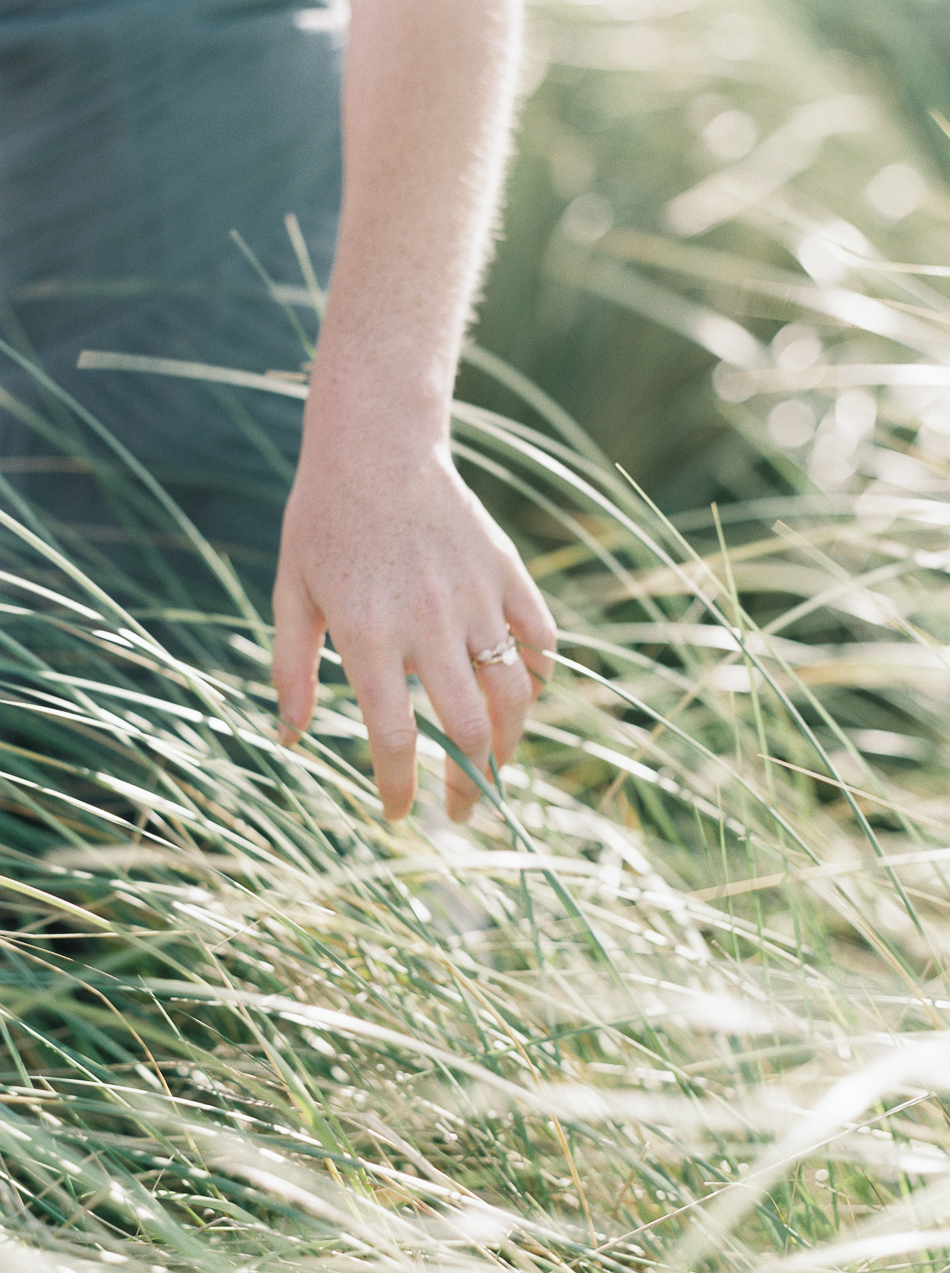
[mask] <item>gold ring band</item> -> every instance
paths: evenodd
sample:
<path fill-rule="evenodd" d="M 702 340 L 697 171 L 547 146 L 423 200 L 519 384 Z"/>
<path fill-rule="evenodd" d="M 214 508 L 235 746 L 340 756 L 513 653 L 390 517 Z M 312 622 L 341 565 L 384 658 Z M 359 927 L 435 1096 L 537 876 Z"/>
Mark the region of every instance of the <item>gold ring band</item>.
<path fill-rule="evenodd" d="M 509 631 L 505 638 L 494 647 L 483 650 L 472 657 L 473 666 L 482 667 L 500 663 L 509 666 L 515 663 L 519 658 L 516 639 Z"/>

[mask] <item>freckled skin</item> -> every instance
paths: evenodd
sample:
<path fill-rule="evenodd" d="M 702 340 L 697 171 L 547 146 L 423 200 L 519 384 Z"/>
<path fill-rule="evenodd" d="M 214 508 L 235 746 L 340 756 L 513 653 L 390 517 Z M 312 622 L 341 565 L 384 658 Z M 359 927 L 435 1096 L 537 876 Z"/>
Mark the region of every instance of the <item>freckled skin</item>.
<path fill-rule="evenodd" d="M 480 771 L 488 772 L 489 747 L 503 764 L 516 747 L 530 703 L 553 666 L 539 651 L 553 649 L 556 633 L 550 614 L 511 543 L 457 476 L 449 452 L 450 401 L 461 340 L 491 238 L 509 146 L 520 46 L 521 0 L 353 0 L 344 103 L 344 202 L 336 263 L 307 405 L 300 463 L 285 514 L 274 602 L 276 627 L 274 674 L 283 721 L 303 730 L 312 714 L 320 648 L 329 629 L 365 717 L 379 791 L 389 818 L 408 814 L 415 791 L 415 734 L 405 676 L 417 672 L 446 732 Z M 479 793 L 469 778 L 448 761 L 445 792 L 450 816 L 465 819 Z M 470 654 L 497 645 L 507 626 L 523 644 L 521 662 L 472 670 Z"/>

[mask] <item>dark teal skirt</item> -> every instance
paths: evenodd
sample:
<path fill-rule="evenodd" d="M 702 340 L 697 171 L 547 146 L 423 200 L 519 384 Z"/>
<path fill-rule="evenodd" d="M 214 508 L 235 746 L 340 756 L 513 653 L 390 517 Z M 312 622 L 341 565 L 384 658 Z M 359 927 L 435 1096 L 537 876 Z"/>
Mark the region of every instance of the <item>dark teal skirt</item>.
<path fill-rule="evenodd" d="M 139 375 L 75 370 L 79 350 L 90 348 L 191 359 L 259 371 L 299 368 L 305 352 L 291 324 L 270 299 L 228 233 L 236 228 L 278 283 L 303 283 L 284 225 L 287 212 L 298 215 L 318 277 L 325 286 L 333 256 L 341 189 L 339 101 L 344 30 L 330 10 L 248 0 L 0 0 L 0 335 L 33 351 L 38 362 L 164 480 L 210 539 L 265 560 L 276 548 L 282 500 L 299 444 L 301 403 L 243 391 L 219 395 L 197 384 Z M 0 462 L 5 475 L 56 522 L 105 539 L 116 535 L 115 518 L 97 482 L 46 459 L 52 447 L 10 412 L 0 410 Z M 0 356 L 0 386 L 56 422 L 61 416 L 13 363 Z M 106 454 L 82 426 L 69 422 L 95 454 Z M 312 335 L 316 317 L 302 309 L 300 318 Z"/>

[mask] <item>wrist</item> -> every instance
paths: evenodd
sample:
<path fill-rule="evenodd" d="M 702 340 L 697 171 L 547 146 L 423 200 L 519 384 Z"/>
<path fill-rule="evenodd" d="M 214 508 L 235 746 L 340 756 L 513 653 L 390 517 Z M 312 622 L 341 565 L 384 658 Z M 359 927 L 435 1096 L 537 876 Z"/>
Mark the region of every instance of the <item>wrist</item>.
<path fill-rule="evenodd" d="M 397 358 L 349 347 L 344 353 L 319 348 L 304 414 L 303 451 L 317 449 L 332 454 L 349 454 L 362 462 L 386 453 L 418 457 L 449 447 L 454 367 L 449 375 L 443 369 L 427 367 L 409 351 Z"/>
<path fill-rule="evenodd" d="M 363 381 L 355 387 L 313 383 L 306 407 L 298 473 L 302 476 L 319 473 L 321 481 L 344 480 L 351 474 L 391 472 L 394 479 L 407 478 L 435 466 L 451 466 L 450 431 L 450 405 L 442 396 L 418 391 L 417 386 L 392 382 L 376 387 Z"/>
<path fill-rule="evenodd" d="M 421 445 L 436 445 L 449 439 L 452 396 L 451 389 L 396 370 L 389 375 L 383 367 L 365 367 L 348 375 L 325 375 L 318 369 L 314 371 L 304 413 L 304 432 L 324 435 L 342 430 L 349 435 L 370 437 L 377 434 L 387 437 L 404 436 L 417 439 Z"/>
<path fill-rule="evenodd" d="M 311 380 L 311 399 L 315 405 L 326 403 L 333 413 L 370 415 L 389 409 L 426 422 L 442 421 L 446 431 L 462 340 L 462 325 L 419 296 L 398 298 L 390 289 L 370 295 L 365 288 L 345 287 L 335 274 L 327 313 L 322 323 Z"/>

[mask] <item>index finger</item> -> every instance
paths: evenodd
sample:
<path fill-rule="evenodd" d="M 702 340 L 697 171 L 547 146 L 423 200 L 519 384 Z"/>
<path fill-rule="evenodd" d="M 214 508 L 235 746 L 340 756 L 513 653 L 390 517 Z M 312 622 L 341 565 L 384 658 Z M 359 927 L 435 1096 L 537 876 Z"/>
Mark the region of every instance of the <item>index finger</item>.
<path fill-rule="evenodd" d="M 275 626 L 273 661 L 271 672 L 272 681 L 279 694 L 280 741 L 287 745 L 295 742 L 306 729 L 312 715 L 317 691 L 317 676 L 326 628 L 325 620 L 302 587 L 286 586 L 279 576 L 273 595 Z"/>

